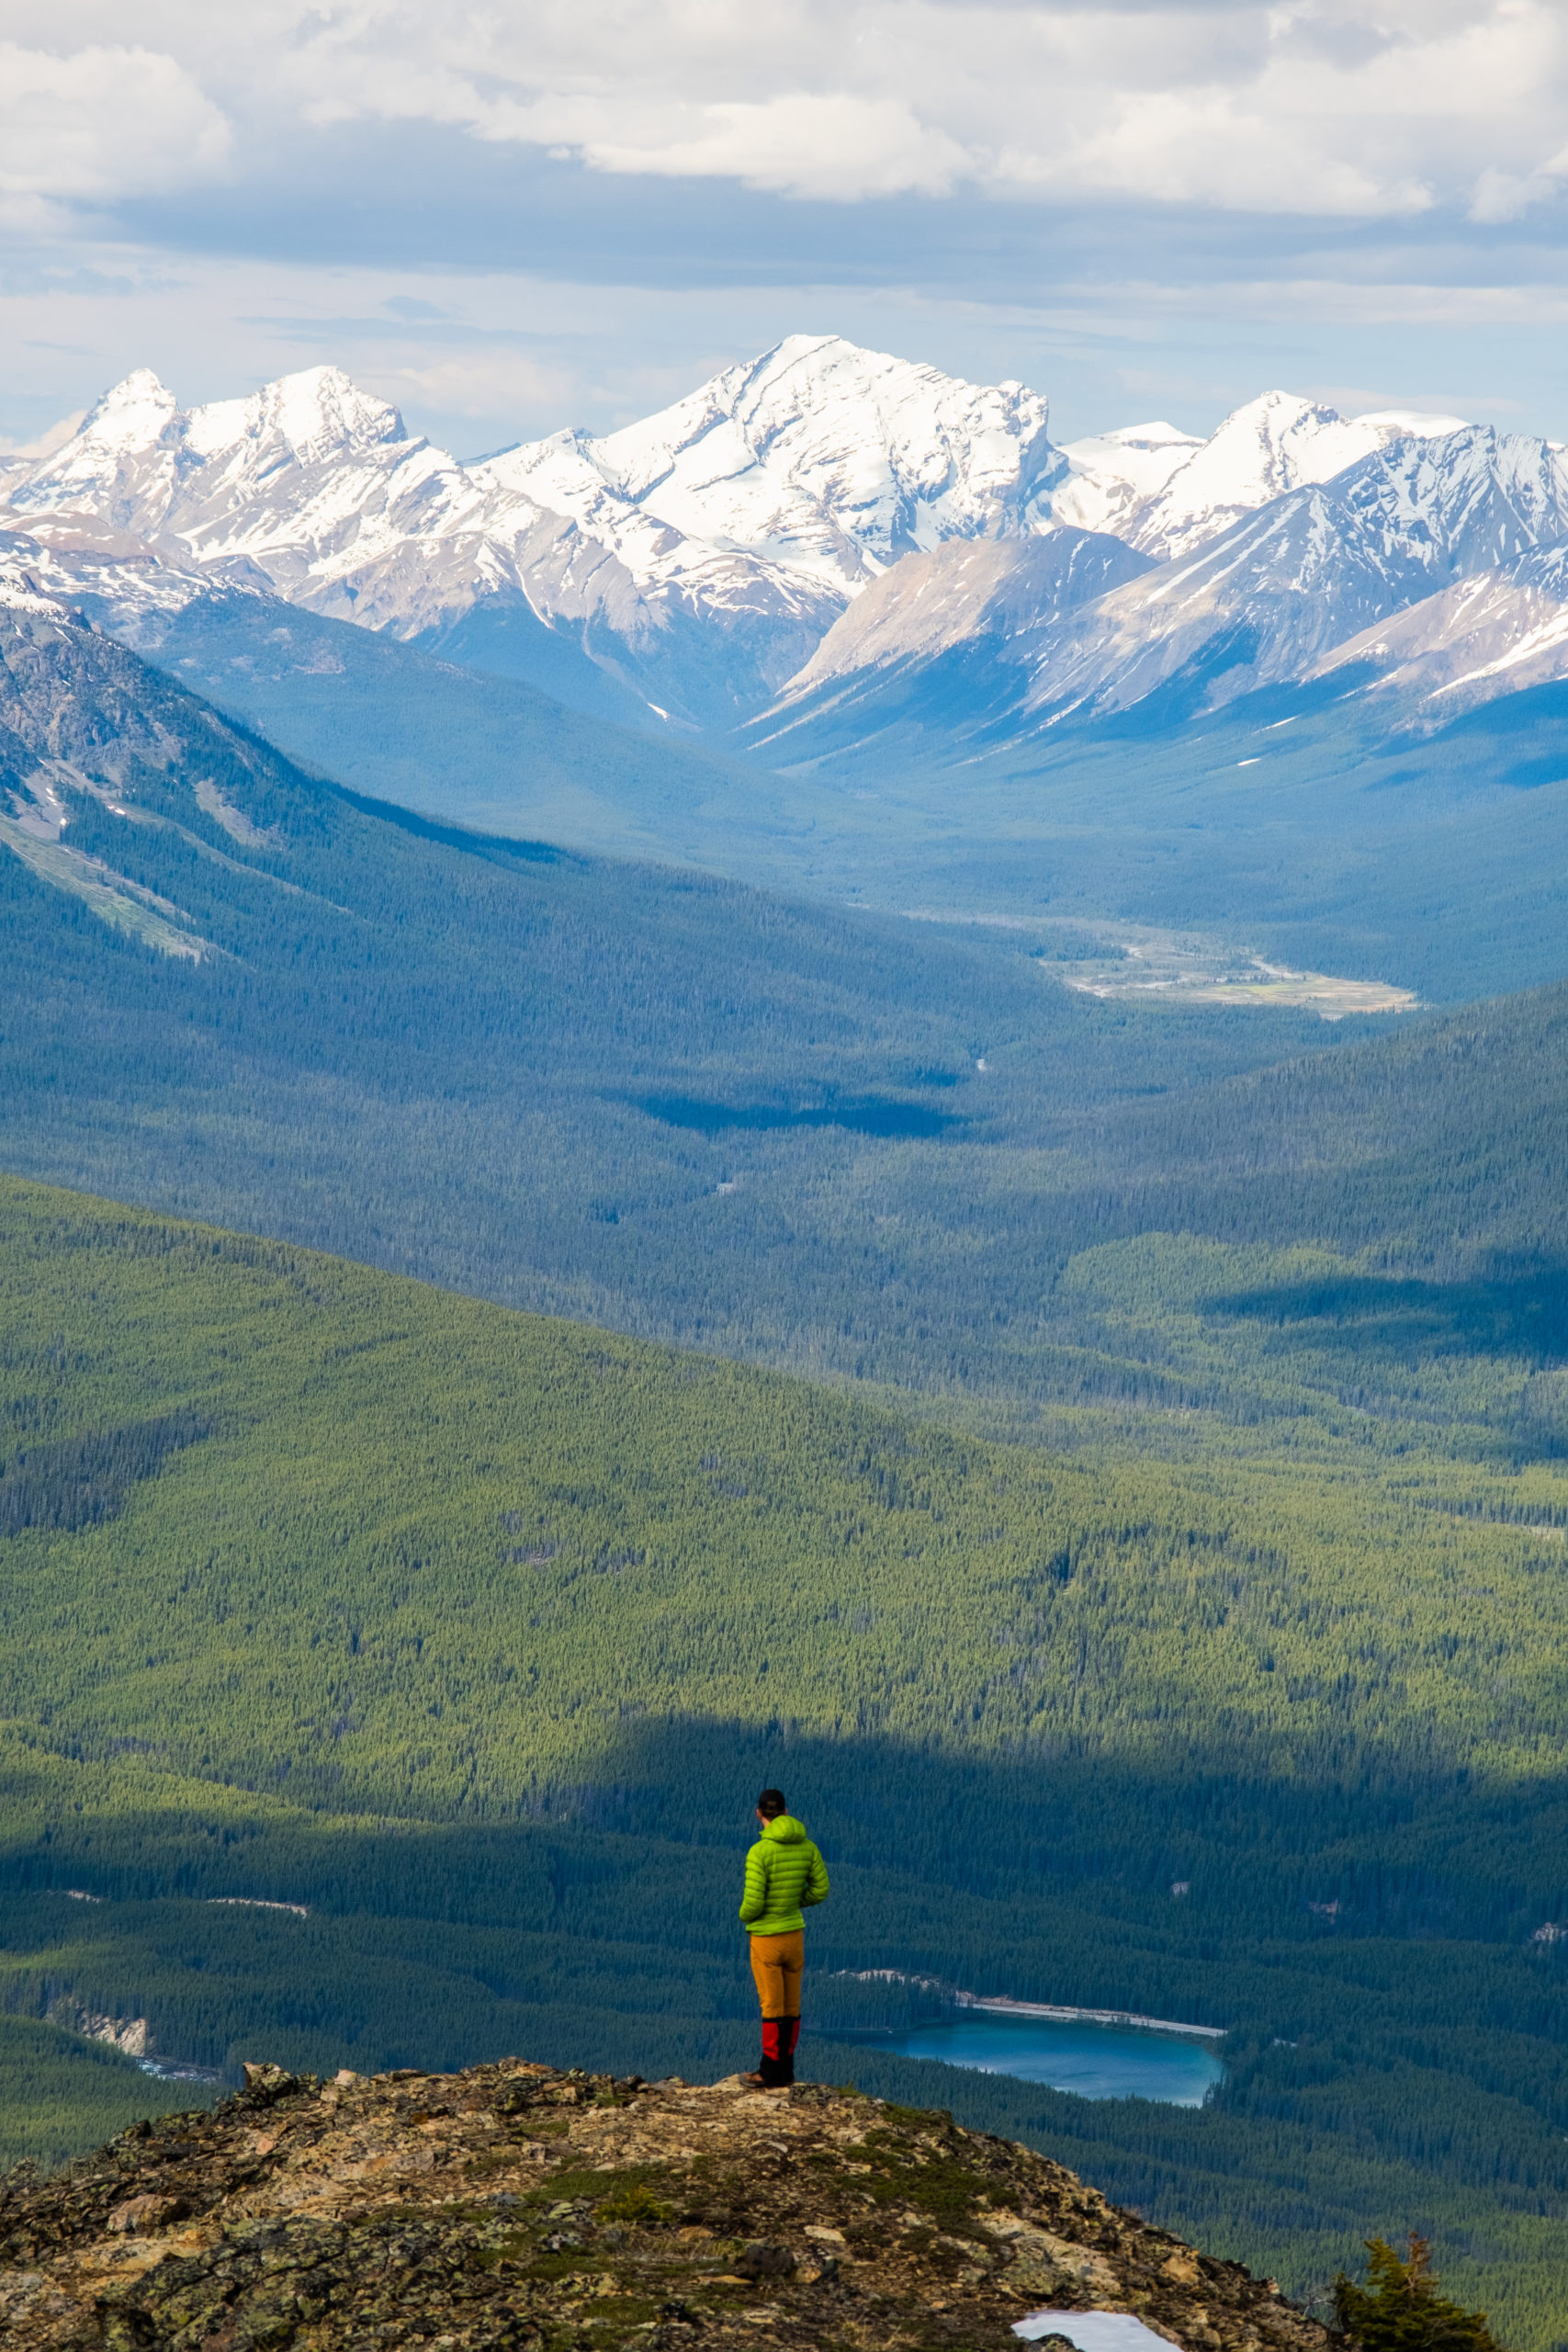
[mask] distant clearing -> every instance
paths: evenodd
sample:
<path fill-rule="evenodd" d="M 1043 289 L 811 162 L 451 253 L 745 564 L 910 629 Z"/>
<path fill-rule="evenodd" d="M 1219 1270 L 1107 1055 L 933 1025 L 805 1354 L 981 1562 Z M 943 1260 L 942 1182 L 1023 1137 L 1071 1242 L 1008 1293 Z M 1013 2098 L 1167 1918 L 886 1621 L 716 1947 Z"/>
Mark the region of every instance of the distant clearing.
<path fill-rule="evenodd" d="M 949 912 L 924 909 L 906 910 L 909 920 L 953 925 L 982 925 L 1033 933 L 1040 942 L 1032 954 L 1069 989 L 1102 999 L 1170 1000 L 1188 1004 L 1231 1004 L 1313 1011 L 1325 1019 L 1418 1011 L 1421 1001 L 1416 992 L 1385 981 L 1348 979 L 1266 961 L 1250 948 L 1210 933 L 1133 924 L 1096 916 L 1027 919 L 993 911 Z"/>
<path fill-rule="evenodd" d="M 1371 1014 L 1411 1012 L 1420 1008 L 1416 994 L 1386 982 L 1357 980 L 1267 965 L 1258 960 L 1247 970 L 1215 974 L 1182 973 L 1131 977 L 1123 967 L 1104 975 L 1073 977 L 1067 986 L 1099 997 L 1179 998 L 1182 1002 L 1303 1008 L 1316 1011 L 1324 1019 L 1337 1020 L 1351 1013 Z"/>

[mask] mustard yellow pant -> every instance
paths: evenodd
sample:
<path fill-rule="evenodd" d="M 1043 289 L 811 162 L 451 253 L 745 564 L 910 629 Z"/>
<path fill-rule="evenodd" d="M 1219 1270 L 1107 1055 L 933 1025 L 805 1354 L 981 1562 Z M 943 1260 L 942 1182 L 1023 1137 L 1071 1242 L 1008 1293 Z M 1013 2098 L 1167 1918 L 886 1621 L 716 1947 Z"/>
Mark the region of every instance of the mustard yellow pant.
<path fill-rule="evenodd" d="M 798 1930 L 787 1935 L 754 1936 L 750 1939 L 751 1965 L 764 2021 L 799 2018 L 800 1994 L 804 1960 L 804 1934 Z"/>

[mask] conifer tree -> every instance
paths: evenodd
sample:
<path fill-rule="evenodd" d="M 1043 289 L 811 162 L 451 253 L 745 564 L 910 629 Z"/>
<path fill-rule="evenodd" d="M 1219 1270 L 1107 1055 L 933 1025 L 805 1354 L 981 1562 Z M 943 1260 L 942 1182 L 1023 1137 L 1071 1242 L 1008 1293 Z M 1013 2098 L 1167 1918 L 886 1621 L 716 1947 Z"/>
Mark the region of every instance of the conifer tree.
<path fill-rule="evenodd" d="M 1412 2231 L 1407 2256 L 1403 2258 L 1381 2237 L 1367 2242 L 1369 2282 L 1359 2288 L 1342 2271 L 1334 2283 L 1334 2304 L 1337 2324 L 1365 2352 L 1500 2352 L 1484 2314 L 1470 2312 L 1438 2292 L 1438 2275 L 1432 2270 L 1430 2244 Z"/>

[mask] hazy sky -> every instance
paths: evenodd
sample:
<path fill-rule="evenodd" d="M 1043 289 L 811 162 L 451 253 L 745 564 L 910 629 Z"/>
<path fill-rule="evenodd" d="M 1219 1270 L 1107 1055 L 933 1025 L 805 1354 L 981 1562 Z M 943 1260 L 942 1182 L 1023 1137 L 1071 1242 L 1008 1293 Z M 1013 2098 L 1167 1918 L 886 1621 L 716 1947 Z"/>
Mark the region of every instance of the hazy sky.
<path fill-rule="evenodd" d="M 188 402 L 242 390 L 290 368 L 333 359 L 463 455 L 570 423 L 623 423 L 793 330 L 834 331 L 985 380 L 1014 375 L 1050 393 L 1059 436 L 1158 415 L 1205 431 L 1236 402 L 1276 382 L 1357 409 L 1414 403 L 1568 438 L 1568 0 L 1104 0 L 1078 7 L 1011 0 L 53 0 L 48 11 L 0 0 L 0 443 L 21 446 L 136 365 L 154 367 Z"/>

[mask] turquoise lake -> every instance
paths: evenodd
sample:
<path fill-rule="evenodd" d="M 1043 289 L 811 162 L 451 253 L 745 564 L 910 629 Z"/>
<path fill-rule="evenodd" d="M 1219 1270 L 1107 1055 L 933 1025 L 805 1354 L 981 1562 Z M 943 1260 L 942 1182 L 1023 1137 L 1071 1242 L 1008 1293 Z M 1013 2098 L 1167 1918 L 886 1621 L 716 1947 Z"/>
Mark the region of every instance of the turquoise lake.
<path fill-rule="evenodd" d="M 1223 2078 L 1223 2066 L 1209 2044 L 1180 2036 L 1124 2028 L 989 2015 L 969 2015 L 953 2022 L 918 2028 L 876 2042 L 900 2054 L 992 2073 L 1007 2074 L 1092 2099 L 1135 2097 L 1189 2107 L 1201 2106 L 1209 2089 Z"/>

